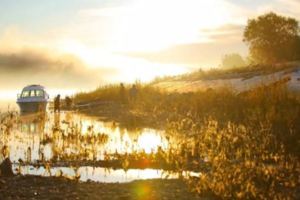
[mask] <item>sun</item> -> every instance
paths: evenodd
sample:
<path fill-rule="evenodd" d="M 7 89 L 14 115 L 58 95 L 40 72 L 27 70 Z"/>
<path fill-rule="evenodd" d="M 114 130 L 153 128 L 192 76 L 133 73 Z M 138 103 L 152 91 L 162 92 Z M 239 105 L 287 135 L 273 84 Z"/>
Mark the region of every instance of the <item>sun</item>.
<path fill-rule="evenodd" d="M 193 0 L 179 1 L 181 0 L 166 0 L 162 1 L 156 0 L 138 0 L 123 8 L 113 8 L 109 9 L 109 16 L 108 9 L 92 10 L 100 16 L 110 17 L 110 33 L 105 44 L 93 45 L 84 43 L 83 40 L 71 38 L 65 38 L 60 41 L 59 47 L 62 52 L 67 52 L 75 55 L 81 59 L 89 68 L 109 68 L 117 72 L 112 77 L 108 77 L 108 82 L 121 82 L 150 81 L 159 76 L 176 75 L 188 72 L 191 68 L 191 66 L 176 63 L 172 64 L 155 61 L 146 58 L 130 56 L 136 53 L 154 53 L 157 55 L 162 51 L 180 44 L 192 44 L 204 42 L 208 42 L 212 39 L 206 35 L 201 33 L 201 29 L 212 29 L 226 24 L 230 19 L 230 13 L 226 10 L 227 4 L 220 0 L 205 1 Z"/>
<path fill-rule="evenodd" d="M 109 67 L 113 71 L 117 72 L 113 77 L 109 77 L 109 82 L 123 82 L 132 83 L 138 80 L 139 81 L 147 82 L 153 80 L 153 78 L 160 76 L 169 75 L 175 75 L 187 72 L 186 66 L 176 65 L 175 64 L 171 65 L 151 62 L 144 59 L 131 57 L 113 52 L 109 49 L 105 49 L 90 47 L 75 39 L 64 39 L 60 41 L 60 51 L 65 53 L 69 53 L 76 56 L 85 64 L 87 68 L 98 69 L 105 67 Z"/>

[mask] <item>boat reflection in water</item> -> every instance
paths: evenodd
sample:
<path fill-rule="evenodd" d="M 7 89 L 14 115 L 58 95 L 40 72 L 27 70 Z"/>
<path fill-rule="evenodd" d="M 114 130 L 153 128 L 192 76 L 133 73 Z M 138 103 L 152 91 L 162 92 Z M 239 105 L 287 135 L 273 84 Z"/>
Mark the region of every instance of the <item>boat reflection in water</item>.
<path fill-rule="evenodd" d="M 27 115 L 21 114 L 19 118 L 19 123 L 20 131 L 29 134 L 37 134 L 42 133 L 44 132 L 46 117 L 46 113 L 40 114 L 42 113 L 37 113 L 33 114 L 25 114 Z"/>

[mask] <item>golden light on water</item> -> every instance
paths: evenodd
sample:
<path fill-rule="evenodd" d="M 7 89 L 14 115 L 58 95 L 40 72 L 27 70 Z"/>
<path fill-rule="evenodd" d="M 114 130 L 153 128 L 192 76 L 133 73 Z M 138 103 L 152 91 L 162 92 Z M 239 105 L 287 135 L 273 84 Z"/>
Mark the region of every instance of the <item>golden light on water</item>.
<path fill-rule="evenodd" d="M 83 115 L 68 112 L 60 114 L 50 115 L 47 121 L 35 121 L 35 116 L 21 116 L 19 123 L 6 138 L 2 135 L 0 139 L 6 142 L 11 152 L 10 159 L 15 162 L 20 159 L 28 162 L 42 159 L 51 160 L 59 152 L 64 152 L 64 155 L 76 154 L 93 147 L 97 154 L 103 154 L 105 149 L 105 152 L 113 156 L 117 149 L 118 155 L 134 153 L 138 154 L 142 152 L 148 153 L 157 152 L 158 148 L 167 149 L 169 145 L 163 131 L 148 128 L 132 131 L 120 128 L 117 124 L 107 123 L 97 120 L 97 118 L 88 117 Z M 119 181 L 124 182 L 139 179 L 143 179 L 171 177 L 176 177 L 176 174 L 170 176 L 162 170 L 152 169 L 130 169 L 124 170 L 122 169 L 106 172 L 104 168 L 98 167 L 80 167 L 78 172 L 71 167 L 59 167 L 53 166 L 49 173 L 46 168 L 42 167 L 37 169 L 30 166 L 22 166 L 21 174 L 31 174 L 45 176 L 61 174 L 66 177 L 74 178 L 75 174 L 79 173 L 81 176 L 80 180 L 85 181 L 89 180 L 109 182 Z M 105 144 L 99 143 L 95 143 L 95 140 L 91 140 L 83 146 L 80 144 L 78 146 L 67 139 L 63 139 L 61 132 L 51 132 L 53 125 L 59 126 L 66 137 L 71 127 L 77 127 L 82 138 L 105 133 L 109 136 Z M 56 139 L 47 140 L 48 137 Z M 143 190 L 141 187 L 136 192 Z M 104 159 L 101 157 L 97 157 L 97 159 Z"/>
<path fill-rule="evenodd" d="M 132 153 L 134 150 L 139 152 L 143 151 L 148 154 L 152 152 L 157 152 L 158 148 L 167 149 L 169 145 L 169 142 L 164 135 L 164 133 L 154 129 L 145 128 L 140 130 L 134 131 L 130 131 L 126 129 L 122 129 L 118 126 L 114 127 L 114 125 L 109 123 L 106 124 L 100 121 L 97 121 L 96 118 L 92 118 L 79 115 L 73 115 L 72 121 L 76 121 L 80 124 L 81 134 L 84 135 L 91 135 L 96 134 L 96 135 L 104 133 L 108 133 L 109 139 L 105 147 L 107 153 L 115 153 L 116 150 L 119 153 L 125 153 L 123 152 Z M 67 127 L 67 124 L 61 124 L 62 127 Z"/>
<path fill-rule="evenodd" d="M 24 2 L 2 1 L 0 10 L 0 199 L 36 198 L 41 199 L 96 199 L 100 198 L 148 200 L 165 199 L 200 199 L 204 198 L 231 199 L 300 199 L 300 150 L 299 145 L 300 119 L 299 85 L 300 59 L 299 38 L 300 0 L 265 0 L 261 1 L 209 0 L 105 0 L 44 1 L 42 5 L 32 0 Z M 282 35 L 288 39 L 279 44 Z"/>
<path fill-rule="evenodd" d="M 145 132 L 140 135 L 137 142 L 140 149 L 142 149 L 147 153 L 156 152 L 159 146 L 160 147 L 166 147 L 169 145 L 163 141 L 160 135 L 156 134 L 152 132 Z"/>

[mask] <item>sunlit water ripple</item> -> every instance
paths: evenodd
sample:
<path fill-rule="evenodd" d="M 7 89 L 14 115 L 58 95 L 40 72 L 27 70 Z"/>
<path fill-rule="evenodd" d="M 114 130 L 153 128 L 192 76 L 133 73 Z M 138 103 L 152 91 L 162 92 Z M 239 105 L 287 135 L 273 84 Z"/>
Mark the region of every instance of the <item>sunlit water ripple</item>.
<path fill-rule="evenodd" d="M 152 152 L 156 152 L 158 148 L 166 150 L 172 141 L 172 138 L 166 136 L 164 131 L 148 128 L 144 128 L 129 130 L 125 128 L 121 128 L 118 124 L 109 122 L 100 121 L 94 118 L 71 112 L 63 112 L 58 115 L 48 111 L 45 120 L 39 120 L 34 116 L 18 116 L 16 122 L 12 124 L 12 131 L 8 134 L 4 134 L 2 129 L 0 147 L 8 146 L 10 159 L 14 163 L 13 167 L 15 173 L 45 176 L 63 176 L 72 179 L 79 179 L 80 181 L 113 182 L 128 182 L 139 179 L 164 178 L 178 178 L 179 174 L 172 172 L 159 169 L 110 169 L 101 167 L 89 166 L 80 166 L 75 168 L 70 166 L 52 166 L 47 169 L 44 165 L 34 166 L 30 164 L 23 165 L 19 165 L 20 162 L 26 161 L 33 163 L 43 160 L 50 161 L 56 154 L 69 155 L 81 155 L 83 151 L 86 153 L 86 158 L 97 161 L 105 159 L 105 155 L 118 154 L 129 154 L 135 152 L 143 152 L 147 154 Z M 80 133 L 82 141 L 75 140 L 66 136 L 71 135 L 76 131 Z"/>

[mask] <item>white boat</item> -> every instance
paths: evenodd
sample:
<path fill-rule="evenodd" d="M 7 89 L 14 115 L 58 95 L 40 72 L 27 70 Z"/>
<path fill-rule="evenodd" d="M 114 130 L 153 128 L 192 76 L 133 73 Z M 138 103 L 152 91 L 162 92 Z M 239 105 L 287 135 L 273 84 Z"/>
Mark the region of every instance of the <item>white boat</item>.
<path fill-rule="evenodd" d="M 44 87 L 40 85 L 30 85 L 25 87 L 24 87 L 21 94 L 19 96 L 18 94 L 17 103 L 20 108 L 20 113 L 22 114 L 31 113 L 46 112 L 46 109 L 49 98 L 49 96 L 46 91 Z"/>

